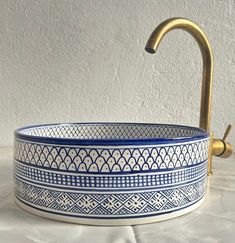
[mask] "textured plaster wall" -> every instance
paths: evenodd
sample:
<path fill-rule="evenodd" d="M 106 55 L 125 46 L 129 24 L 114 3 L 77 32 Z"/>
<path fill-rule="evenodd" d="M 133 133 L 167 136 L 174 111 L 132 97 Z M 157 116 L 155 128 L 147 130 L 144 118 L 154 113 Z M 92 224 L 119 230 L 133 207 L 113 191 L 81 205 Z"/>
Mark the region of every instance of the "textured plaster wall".
<path fill-rule="evenodd" d="M 202 64 L 202 59 L 198 46 L 189 34 L 179 30 L 169 33 L 164 39 L 156 55 L 150 55 L 144 51 L 145 44 L 150 34 L 159 23 L 169 17 L 182 16 L 192 19 L 199 24 L 207 34 L 213 48 L 215 61 L 214 76 L 212 127 L 217 136 L 221 136 L 228 123 L 235 124 L 235 108 L 234 104 L 235 92 L 235 6 L 234 0 L 226 1 L 173 1 L 145 0 L 141 1 L 127 0 L 108 1 L 104 0 L 51 1 L 21 0 L 0 0 L 0 145 L 11 145 L 13 140 L 13 129 L 29 124 L 77 121 L 120 121 L 143 122 L 172 123 L 198 126 Z M 230 136 L 230 141 L 235 142 L 235 130 Z"/>

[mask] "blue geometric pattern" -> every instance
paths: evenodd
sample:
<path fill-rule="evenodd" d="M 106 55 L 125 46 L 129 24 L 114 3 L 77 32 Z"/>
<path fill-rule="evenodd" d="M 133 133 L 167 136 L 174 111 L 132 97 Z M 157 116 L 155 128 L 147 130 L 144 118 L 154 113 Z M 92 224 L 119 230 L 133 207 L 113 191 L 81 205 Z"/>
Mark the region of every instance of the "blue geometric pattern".
<path fill-rule="evenodd" d="M 208 158 L 208 138 L 206 139 L 197 141 L 189 142 L 182 144 L 150 146 L 140 146 L 136 148 L 129 147 L 119 148 L 104 148 L 84 147 L 52 145 L 42 144 L 38 144 L 33 142 L 29 142 L 17 139 L 15 141 L 15 160 L 42 167 L 66 171 L 73 171 L 95 173 L 118 173 L 160 170 L 180 168 L 185 167 L 203 162 Z"/>
<path fill-rule="evenodd" d="M 100 194 L 94 193 L 69 192 L 61 190 L 55 190 L 48 188 L 42 188 L 15 178 L 16 189 L 15 194 L 20 200 L 41 210 L 48 210 L 48 208 L 53 212 L 81 217 L 91 217 L 106 218 L 110 217 L 117 218 L 124 218 L 132 215 L 137 216 L 157 215 L 160 212 L 167 212 L 191 205 L 196 202 L 204 196 L 206 184 L 206 174 L 203 178 L 196 182 L 185 186 L 178 187 L 161 190 L 152 190 L 139 192 L 106 194 L 104 193 Z"/>

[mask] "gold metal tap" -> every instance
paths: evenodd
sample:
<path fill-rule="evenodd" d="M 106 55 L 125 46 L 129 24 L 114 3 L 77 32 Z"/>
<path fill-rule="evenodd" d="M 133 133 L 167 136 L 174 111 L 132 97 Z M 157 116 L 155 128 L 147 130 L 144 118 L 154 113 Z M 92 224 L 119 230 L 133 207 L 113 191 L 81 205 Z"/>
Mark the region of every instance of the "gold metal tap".
<path fill-rule="evenodd" d="M 211 48 L 208 40 L 206 36 L 199 26 L 187 19 L 183 18 L 172 18 L 163 22 L 154 30 L 149 38 L 145 48 L 146 51 L 150 53 L 155 53 L 164 35 L 170 31 L 176 29 L 182 29 L 190 33 L 194 38 L 197 42 L 201 51 L 202 56 L 203 60 L 203 68 L 202 83 L 201 96 L 200 117 L 200 121 L 199 126 L 205 130 L 210 133 L 209 157 L 208 162 L 208 174 L 212 174 L 212 155 L 213 155 L 225 158 L 229 157 L 232 153 L 232 145 L 226 142 L 225 140 L 231 128 L 231 124 L 226 130 L 225 135 L 223 139 L 213 139 L 213 133 L 210 129 L 211 113 L 212 81 L 213 71 L 213 56 Z"/>
<path fill-rule="evenodd" d="M 233 151 L 232 146 L 232 145 L 226 142 L 226 139 L 232 127 L 233 126 L 229 125 L 228 126 L 222 139 L 213 139 L 212 148 L 212 155 L 218 156 L 224 158 L 230 157 Z"/>

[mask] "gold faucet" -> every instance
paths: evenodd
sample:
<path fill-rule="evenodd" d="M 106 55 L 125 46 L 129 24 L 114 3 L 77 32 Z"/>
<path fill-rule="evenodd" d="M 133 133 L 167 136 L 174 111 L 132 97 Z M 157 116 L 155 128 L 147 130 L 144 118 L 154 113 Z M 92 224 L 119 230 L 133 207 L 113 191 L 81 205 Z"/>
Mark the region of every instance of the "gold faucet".
<path fill-rule="evenodd" d="M 194 38 L 197 42 L 200 48 L 203 60 L 203 70 L 202 83 L 201 96 L 200 117 L 200 121 L 199 126 L 205 130 L 210 133 L 209 153 L 208 164 L 208 175 L 212 174 L 212 155 L 213 155 L 225 158 L 230 157 L 233 151 L 231 144 L 225 141 L 231 129 L 231 125 L 228 126 L 225 132 L 223 139 L 214 139 L 213 131 L 210 131 L 211 109 L 212 86 L 213 66 L 213 56 L 211 48 L 208 39 L 199 26 L 187 19 L 183 18 L 172 18 L 163 22 L 154 30 L 149 38 L 145 48 L 146 51 L 150 53 L 155 53 L 164 35 L 170 31 L 174 29 L 182 29 L 190 33 Z"/>

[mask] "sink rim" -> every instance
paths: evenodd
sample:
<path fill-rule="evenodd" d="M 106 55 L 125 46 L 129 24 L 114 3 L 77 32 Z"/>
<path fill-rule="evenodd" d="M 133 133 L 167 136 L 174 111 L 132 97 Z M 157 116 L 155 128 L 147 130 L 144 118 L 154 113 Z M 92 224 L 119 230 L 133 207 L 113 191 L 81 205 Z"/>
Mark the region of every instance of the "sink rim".
<path fill-rule="evenodd" d="M 100 146 L 106 145 L 110 146 L 114 145 L 140 145 L 163 144 L 172 144 L 198 140 L 207 138 L 211 135 L 208 132 L 201 128 L 191 126 L 174 124 L 156 123 L 146 123 L 124 122 L 70 122 L 68 123 L 60 123 L 40 124 L 25 126 L 19 128 L 14 131 L 15 138 L 34 142 L 38 142 L 51 144 L 74 145 L 92 145 L 97 146 L 102 145 Z M 81 126 L 88 125 L 122 125 L 129 126 L 127 125 L 142 126 L 163 126 L 179 128 L 184 128 L 200 132 L 200 134 L 189 136 L 176 137 L 164 138 L 159 137 L 133 138 L 106 138 L 96 139 L 68 138 L 45 136 L 30 135 L 22 133 L 25 130 L 34 128 L 59 126 L 62 125 L 83 125 Z"/>

